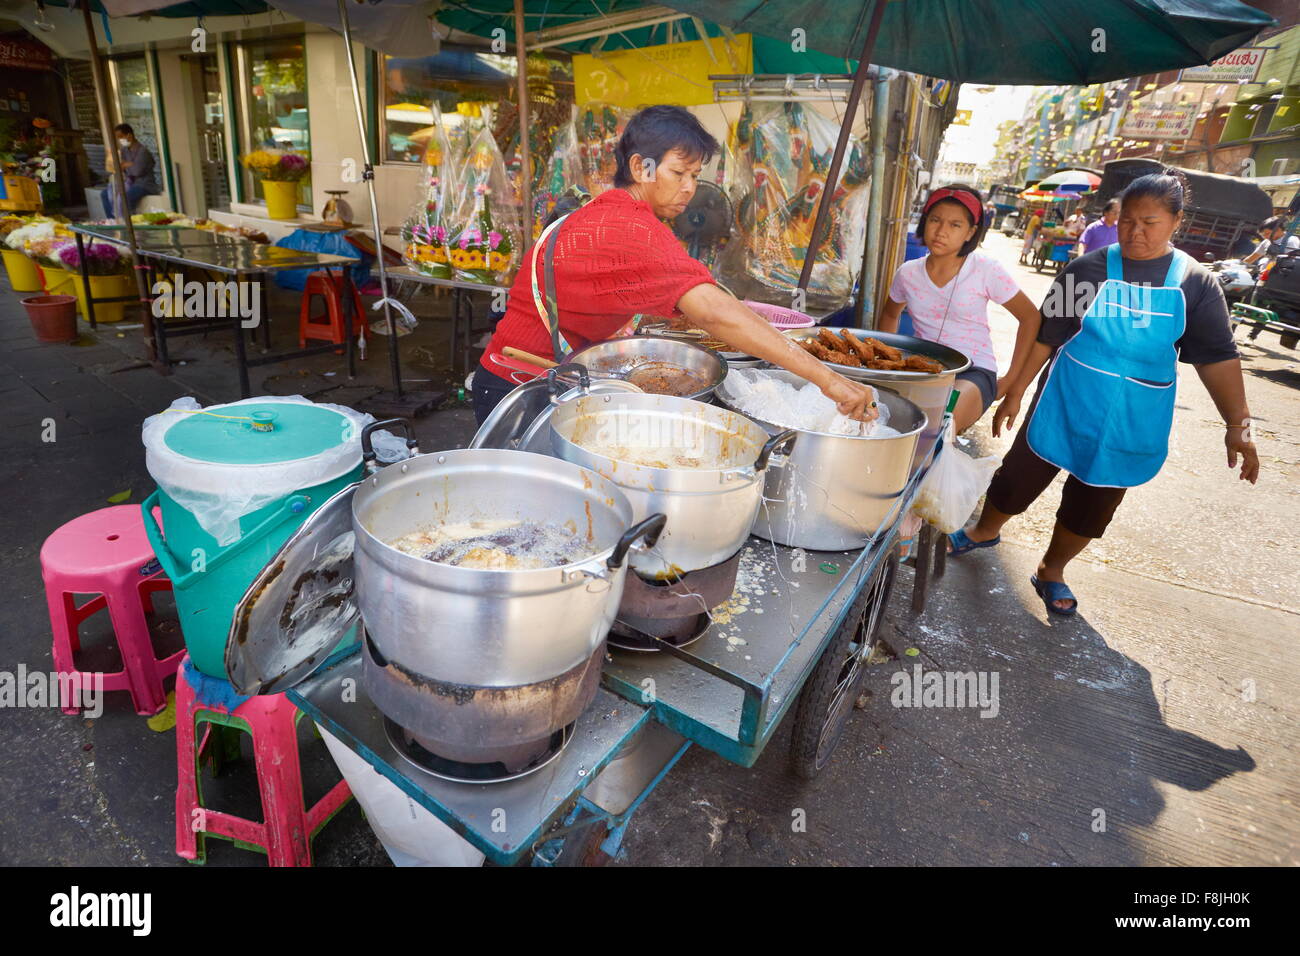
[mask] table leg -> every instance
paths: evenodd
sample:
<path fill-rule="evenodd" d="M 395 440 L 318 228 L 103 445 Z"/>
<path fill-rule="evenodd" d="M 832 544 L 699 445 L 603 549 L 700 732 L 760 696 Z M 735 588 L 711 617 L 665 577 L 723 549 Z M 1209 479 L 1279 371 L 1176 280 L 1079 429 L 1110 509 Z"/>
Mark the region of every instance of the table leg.
<path fill-rule="evenodd" d="M 234 342 L 237 364 L 241 398 L 250 398 L 251 391 L 244 338 L 242 321 L 237 315 L 233 322 Z M 236 273 L 236 282 L 242 281 L 243 277 Z"/>
<path fill-rule="evenodd" d="M 270 327 L 270 318 L 269 303 L 266 285 L 269 280 L 269 274 L 263 273 L 259 282 L 259 294 L 261 302 L 261 311 L 262 337 L 264 350 L 269 351 L 271 346 Z"/>
<path fill-rule="evenodd" d="M 95 317 L 94 305 L 86 263 L 84 237 L 79 233 L 74 233 L 77 246 L 80 277 L 86 309 L 85 318 L 92 330 L 97 330 L 97 323 Z"/>
<path fill-rule="evenodd" d="M 921 613 L 925 608 L 929 582 L 931 558 L 935 535 L 933 527 L 927 521 L 922 526 L 917 536 L 915 556 L 916 558 L 914 584 L 912 594 L 912 613 Z"/>
<path fill-rule="evenodd" d="M 348 376 L 350 380 L 356 378 L 356 346 L 354 334 L 354 301 L 355 287 L 349 269 L 341 268 L 343 289 L 342 293 L 343 301 L 342 305 L 344 322 Z M 356 320 L 363 321 L 364 317 L 357 315 Z"/>
<path fill-rule="evenodd" d="M 946 570 L 946 563 L 949 540 L 947 535 L 936 532 L 934 534 L 933 569 L 933 577 L 938 578 L 943 576 Z"/>
<path fill-rule="evenodd" d="M 466 294 L 462 300 L 466 311 L 463 335 L 461 340 L 462 360 L 459 374 L 467 375 L 470 368 L 470 355 L 473 343 L 474 323 L 474 301 L 472 295 Z"/>
<path fill-rule="evenodd" d="M 155 347 L 155 352 L 163 368 L 170 368 L 170 362 L 167 343 L 167 338 L 165 325 L 166 317 L 162 316 L 156 316 L 156 320 L 153 324 Z M 152 260 L 148 260 L 148 274 L 150 291 L 156 286 L 156 266 Z M 148 307 L 153 308 L 152 300 Z"/>
<path fill-rule="evenodd" d="M 462 289 L 452 289 L 451 342 L 449 356 L 449 365 L 454 375 L 456 368 L 456 361 L 458 342 L 458 332 L 460 317 Z"/>

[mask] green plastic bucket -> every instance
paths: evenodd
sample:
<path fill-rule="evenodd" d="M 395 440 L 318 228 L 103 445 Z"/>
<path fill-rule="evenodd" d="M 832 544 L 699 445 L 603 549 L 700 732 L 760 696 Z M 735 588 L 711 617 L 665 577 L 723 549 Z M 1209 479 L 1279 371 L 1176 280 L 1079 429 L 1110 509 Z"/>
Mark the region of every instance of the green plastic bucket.
<path fill-rule="evenodd" d="M 357 424 L 339 411 L 307 403 L 253 401 L 209 408 L 197 414 L 175 413 L 177 419 L 152 444 L 146 435 L 150 470 L 161 486 L 142 503 L 146 533 L 164 570 L 171 579 L 184 642 L 195 666 L 200 672 L 225 679 L 224 654 L 234 609 L 250 584 L 288 537 L 326 500 L 363 476 Z M 224 545 L 210 532 L 211 518 L 204 512 L 208 527 L 196 516 L 197 500 L 206 510 L 232 488 L 253 487 L 265 475 L 269 489 L 295 472 L 310 474 L 317 483 L 286 489 L 268 502 L 238 518 L 238 538 Z M 155 506 L 161 509 L 161 528 L 153 515 Z M 223 539 L 233 533 L 232 527 L 224 528 Z M 327 462 L 314 472 L 311 463 Z"/>

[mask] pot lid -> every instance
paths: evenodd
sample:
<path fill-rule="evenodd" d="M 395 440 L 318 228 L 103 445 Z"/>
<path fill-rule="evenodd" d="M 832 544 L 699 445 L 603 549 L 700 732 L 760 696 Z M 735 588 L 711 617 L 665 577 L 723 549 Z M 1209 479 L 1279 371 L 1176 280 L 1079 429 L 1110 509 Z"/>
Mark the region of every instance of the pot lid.
<path fill-rule="evenodd" d="M 235 608 L 226 646 L 225 665 L 231 684 L 242 694 L 281 693 L 312 674 L 360 618 L 354 592 L 352 502 L 357 482 L 333 495 L 290 536 L 253 581 Z"/>
<path fill-rule="evenodd" d="M 355 424 L 339 412 L 312 404 L 283 402 L 246 402 L 231 406 L 222 406 L 191 414 L 167 429 L 163 442 L 169 451 L 186 458 L 216 464 L 255 465 L 278 464 L 317 456 L 339 445 L 355 440 Z"/>

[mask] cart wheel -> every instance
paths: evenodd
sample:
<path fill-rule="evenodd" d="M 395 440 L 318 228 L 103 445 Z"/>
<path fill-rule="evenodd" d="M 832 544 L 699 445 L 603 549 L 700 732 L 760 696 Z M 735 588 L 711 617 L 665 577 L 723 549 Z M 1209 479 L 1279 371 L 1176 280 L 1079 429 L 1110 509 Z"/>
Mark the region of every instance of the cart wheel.
<path fill-rule="evenodd" d="M 888 556 L 877 570 L 871 582 L 866 586 L 805 684 L 796 705 L 790 755 L 790 770 L 805 781 L 815 778 L 828 763 L 842 735 L 865 677 L 866 661 L 877 642 L 880 625 L 892 591 L 898 565 L 897 549 L 891 546 Z"/>

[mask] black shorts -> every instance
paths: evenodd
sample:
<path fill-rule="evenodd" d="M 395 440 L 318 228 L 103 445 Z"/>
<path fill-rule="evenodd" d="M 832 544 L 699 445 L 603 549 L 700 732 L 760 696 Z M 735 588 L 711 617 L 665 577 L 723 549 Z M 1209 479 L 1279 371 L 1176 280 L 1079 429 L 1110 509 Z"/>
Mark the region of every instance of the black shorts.
<path fill-rule="evenodd" d="M 973 366 L 955 376 L 957 380 L 969 381 L 976 385 L 979 390 L 982 401 L 981 415 L 986 411 L 996 399 L 997 385 L 997 376 L 995 372 L 986 368 Z"/>
<path fill-rule="evenodd" d="M 472 383 L 472 401 L 477 424 L 481 425 L 496 406 L 504 397 L 516 388 L 517 384 L 488 371 L 481 364 L 475 368 Z"/>

